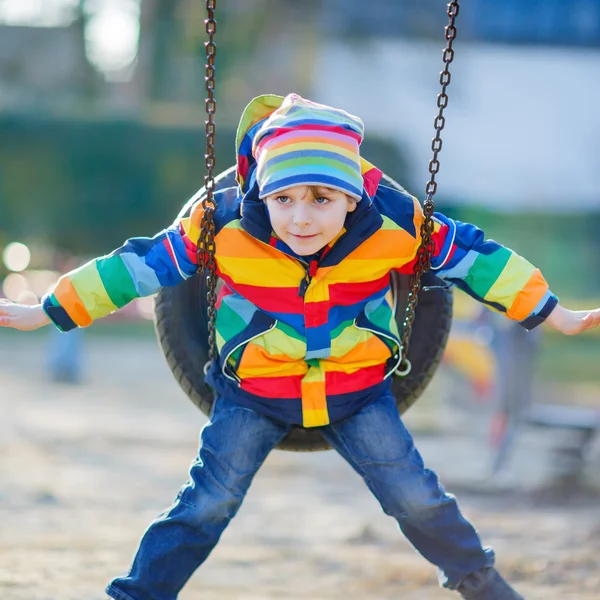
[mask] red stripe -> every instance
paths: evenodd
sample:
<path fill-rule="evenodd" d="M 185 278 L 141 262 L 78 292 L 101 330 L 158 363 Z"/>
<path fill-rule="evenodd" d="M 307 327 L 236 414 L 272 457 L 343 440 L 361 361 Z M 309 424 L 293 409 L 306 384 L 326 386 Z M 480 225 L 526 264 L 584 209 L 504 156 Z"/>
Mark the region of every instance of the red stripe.
<path fill-rule="evenodd" d="M 366 389 L 381 382 L 385 373 L 383 364 L 364 368 L 350 374 L 341 372 L 326 372 L 326 386 L 325 390 L 327 395 L 349 394 Z M 275 377 L 266 377 L 246 378 L 242 380 L 241 385 L 242 390 L 255 395 L 275 399 L 301 399 L 301 383 L 304 376 L 298 375 L 297 376 Z"/>
<path fill-rule="evenodd" d="M 365 189 L 367 193 L 370 197 L 374 196 L 379 185 L 380 181 L 382 177 L 382 172 L 378 169 L 374 167 L 363 174 L 363 178 Z"/>
<path fill-rule="evenodd" d="M 443 248 L 449 229 L 448 225 L 443 224 L 438 231 L 432 234 L 432 241 L 434 245 L 434 252 L 433 256 L 439 256 Z"/>
<path fill-rule="evenodd" d="M 337 305 L 348 306 L 357 303 L 386 288 L 389 284 L 389 274 L 387 274 L 376 280 L 358 283 L 341 283 L 331 284 L 329 287 L 330 303 Z"/>
<path fill-rule="evenodd" d="M 184 244 L 187 257 L 193 264 L 197 264 L 197 246 L 187 235 L 184 230 L 180 224 L 180 234 Z"/>
<path fill-rule="evenodd" d="M 234 293 L 228 286 L 224 285 L 223 285 L 219 293 L 216 304 L 216 308 L 219 309 L 221 305 L 223 298 Z"/>
<path fill-rule="evenodd" d="M 242 380 L 241 385 L 242 390 L 260 396 L 267 398 L 280 399 L 301 399 L 301 383 L 303 376 L 299 375 L 297 376 L 275 377 L 266 377 L 246 378 Z"/>
<path fill-rule="evenodd" d="M 385 364 L 362 368 L 352 373 L 337 372 L 326 372 L 326 395 L 333 395 L 351 393 L 366 389 L 381 382 L 385 373 Z"/>
<path fill-rule="evenodd" d="M 245 180 L 249 169 L 249 161 L 248 157 L 244 156 L 245 155 L 238 154 L 237 163 L 237 173 L 241 178 Z"/>
<path fill-rule="evenodd" d="M 279 313 L 300 314 L 304 313 L 304 305 L 303 298 L 298 295 L 298 288 L 280 287 L 261 287 L 236 283 L 223 273 L 220 273 L 221 278 L 233 289 L 239 294 L 262 310 Z"/>
<path fill-rule="evenodd" d="M 322 131 L 340 134 L 353 139 L 360 144 L 362 141 L 362 136 L 359 134 L 343 127 L 330 125 L 306 124 L 294 126 L 278 128 L 274 133 L 270 133 L 260 141 L 254 153 L 254 154 L 258 155 L 264 144 L 271 141 L 276 138 L 287 133 L 303 130 L 304 131 Z"/>
<path fill-rule="evenodd" d="M 304 304 L 305 314 L 305 326 L 308 328 L 319 327 L 328 322 L 329 314 L 330 302 L 326 301 L 320 302 L 307 302 Z"/>
<path fill-rule="evenodd" d="M 401 267 L 395 270 L 399 273 L 402 274 L 413 274 L 414 272 L 415 266 L 417 259 L 416 257 L 410 262 L 405 264 Z"/>
<path fill-rule="evenodd" d="M 166 236 L 163 241 L 163 245 L 164 245 L 171 259 L 176 267 L 178 266 L 176 259 L 172 250 L 170 242 Z"/>

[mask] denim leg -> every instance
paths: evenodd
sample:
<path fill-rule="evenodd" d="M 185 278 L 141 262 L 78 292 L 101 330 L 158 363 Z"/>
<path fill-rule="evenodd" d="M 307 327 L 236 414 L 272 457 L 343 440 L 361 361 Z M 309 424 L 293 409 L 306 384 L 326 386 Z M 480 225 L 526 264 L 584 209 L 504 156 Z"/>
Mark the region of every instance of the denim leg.
<path fill-rule="evenodd" d="M 196 569 L 209 555 L 229 522 L 237 512 L 255 474 L 270 452 L 290 430 L 290 426 L 271 420 L 228 399 L 218 397 L 210 419 L 202 430 L 199 454 L 191 466 L 189 480 L 179 492 L 173 504 L 152 523 L 142 538 L 129 575 L 113 580 L 106 591 L 110 597 L 120 600 L 176 600 L 178 593 Z"/>
<path fill-rule="evenodd" d="M 393 396 L 388 393 L 347 419 L 322 428 L 324 437 L 350 464 L 362 477 L 381 505 L 385 513 L 395 518 L 404 534 L 416 550 L 439 569 L 441 584 L 454 590 L 466 576 L 484 567 L 494 565 L 494 554 L 492 548 L 483 548 L 474 527 L 462 516 L 453 495 L 446 493 L 434 472 L 425 468 L 421 456 L 415 447 L 411 436 L 400 419 Z"/>

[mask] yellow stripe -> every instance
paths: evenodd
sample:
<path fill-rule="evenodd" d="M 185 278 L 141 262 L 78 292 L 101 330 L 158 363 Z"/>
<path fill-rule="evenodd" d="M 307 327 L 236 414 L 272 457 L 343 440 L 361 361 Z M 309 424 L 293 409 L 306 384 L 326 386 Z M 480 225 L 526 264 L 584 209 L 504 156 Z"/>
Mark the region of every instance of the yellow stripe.
<path fill-rule="evenodd" d="M 316 136 L 307 136 L 316 140 L 304 143 L 294 143 L 285 142 L 279 147 L 270 146 L 268 154 L 269 160 L 278 156 L 292 152 L 304 150 L 320 150 L 332 152 L 332 144 L 325 142 L 318 142 L 317 139 L 323 139 Z M 351 160 L 360 166 L 357 157 L 356 151 L 352 151 L 348 145 L 348 149 L 334 142 L 334 154 L 339 154 Z M 259 162 L 261 162 L 259 156 Z"/>
<path fill-rule="evenodd" d="M 203 214 L 203 210 L 201 201 L 197 201 L 193 206 L 190 212 L 190 216 L 179 220 L 187 236 L 196 244 L 200 234 L 200 226 Z"/>
<path fill-rule="evenodd" d="M 74 288 L 81 300 L 88 314 L 92 320 L 103 317 L 117 310 L 117 306 L 115 306 L 108 295 L 96 266 L 96 262 L 94 261 L 86 264 L 71 273 L 71 280 Z"/>
<path fill-rule="evenodd" d="M 303 427 L 315 427 L 328 425 L 330 421 L 327 409 L 322 409 L 320 410 L 309 410 L 303 411 Z"/>
<path fill-rule="evenodd" d="M 312 366 L 303 379 L 301 387 L 302 391 L 303 426 L 308 427 L 321 426 L 329 423 L 325 390 L 324 372 L 318 367 Z"/>
<path fill-rule="evenodd" d="M 268 288 L 273 286 L 280 287 L 290 287 L 297 288 L 304 273 L 301 267 L 288 260 L 265 258 L 255 258 L 225 257 L 219 256 L 219 266 L 224 274 L 235 279 L 236 283 Z"/>
<path fill-rule="evenodd" d="M 535 269 L 530 279 L 521 293 L 516 297 L 514 302 L 507 312 L 509 318 L 521 321 L 527 318 L 534 310 L 548 290 L 548 285 L 541 273 L 538 269 Z"/>
<path fill-rule="evenodd" d="M 305 293 L 305 303 L 323 302 L 330 300 L 328 283 L 317 278 L 314 278 L 309 285 Z M 317 277 L 320 275 L 317 271 Z"/>
<path fill-rule="evenodd" d="M 351 324 L 340 332 L 338 336 L 331 340 L 331 358 L 337 358 L 342 357 L 350 351 L 357 345 L 366 341 L 368 337 L 372 335 L 370 332 L 364 330 L 360 330 Z"/>
<path fill-rule="evenodd" d="M 64 275 L 59 280 L 53 292 L 56 299 L 76 325 L 80 327 L 85 327 L 90 325 L 92 321 L 79 296 L 75 290 L 69 277 Z"/>
<path fill-rule="evenodd" d="M 380 278 L 387 274 L 391 269 L 400 267 L 405 261 L 397 259 L 366 260 L 368 259 L 354 260 L 349 257 L 330 270 L 327 274 L 327 282 L 329 285 L 339 283 L 347 283 L 350 281 L 353 283 L 359 283 L 372 281 Z"/>
<path fill-rule="evenodd" d="M 275 355 L 285 355 L 292 359 L 297 360 L 304 359 L 306 352 L 306 343 L 298 339 L 289 336 L 279 329 L 274 328 L 258 338 L 254 339 L 252 343 L 265 349 L 268 354 Z"/>
<path fill-rule="evenodd" d="M 375 335 L 361 330 L 360 334 L 366 334 L 366 336 L 360 336 L 358 340 L 354 337 L 355 345 L 343 354 L 338 354 L 337 351 L 340 347 L 336 348 L 335 354 L 332 341 L 332 351 L 330 357 L 327 361 L 336 364 L 340 362 L 347 365 L 352 365 L 352 368 L 362 368 L 375 365 L 380 364 L 390 358 L 391 354 L 390 350 L 386 344 Z M 340 370 L 338 369 L 328 369 L 325 370 Z"/>
<path fill-rule="evenodd" d="M 402 227 L 401 227 L 391 219 L 385 215 L 381 215 L 383 220 L 383 224 L 382 225 L 381 230 L 386 231 L 404 231 Z"/>
<path fill-rule="evenodd" d="M 536 268 L 523 258 L 514 252 L 509 258 L 506 264 L 495 282 L 487 292 L 484 298 L 486 301 L 498 303 L 509 309 L 512 305 L 518 294 L 524 289 Z"/>

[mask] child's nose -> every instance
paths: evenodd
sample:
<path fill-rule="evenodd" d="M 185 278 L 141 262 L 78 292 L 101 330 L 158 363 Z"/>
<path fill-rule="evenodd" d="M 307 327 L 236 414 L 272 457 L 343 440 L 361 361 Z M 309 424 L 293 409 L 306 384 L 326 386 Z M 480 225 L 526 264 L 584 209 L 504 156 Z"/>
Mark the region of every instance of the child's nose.
<path fill-rule="evenodd" d="M 311 217 L 308 210 L 304 208 L 298 208 L 294 214 L 294 224 L 300 226 L 304 226 L 309 225 L 312 221 Z"/>

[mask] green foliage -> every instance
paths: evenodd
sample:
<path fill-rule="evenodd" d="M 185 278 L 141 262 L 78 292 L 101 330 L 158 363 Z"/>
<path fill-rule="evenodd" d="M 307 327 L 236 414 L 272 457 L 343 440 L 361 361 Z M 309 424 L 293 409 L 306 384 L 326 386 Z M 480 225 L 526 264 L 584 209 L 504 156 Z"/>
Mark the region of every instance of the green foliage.
<path fill-rule="evenodd" d="M 570 207 L 573 212 L 565 213 L 544 213 L 523 211 L 516 213 L 494 211 L 484 207 L 454 207 L 450 209 L 442 208 L 443 212 L 454 218 L 475 224 L 483 229 L 487 237 L 509 247 L 523 256 L 540 269 L 556 294 L 569 299 L 596 297 L 600 295 L 600 281 L 596 275 L 600 270 L 600 240 L 596 233 L 600 219 L 599 211 L 577 212 L 577 206 Z"/>
<path fill-rule="evenodd" d="M 204 184 L 204 131 L 196 127 L 176 129 L 150 126 L 136 121 L 83 121 L 50 119 L 42 117 L 0 116 L 0 237 L 33 241 L 39 239 L 80 255 L 106 254 L 131 236 L 151 236 L 171 223 L 185 202 Z M 367 157 L 400 180 L 405 177 L 404 160 L 391 143 L 373 138 L 365 146 Z M 235 164 L 234 131 L 220 128 L 217 135 L 217 173 Z"/>

